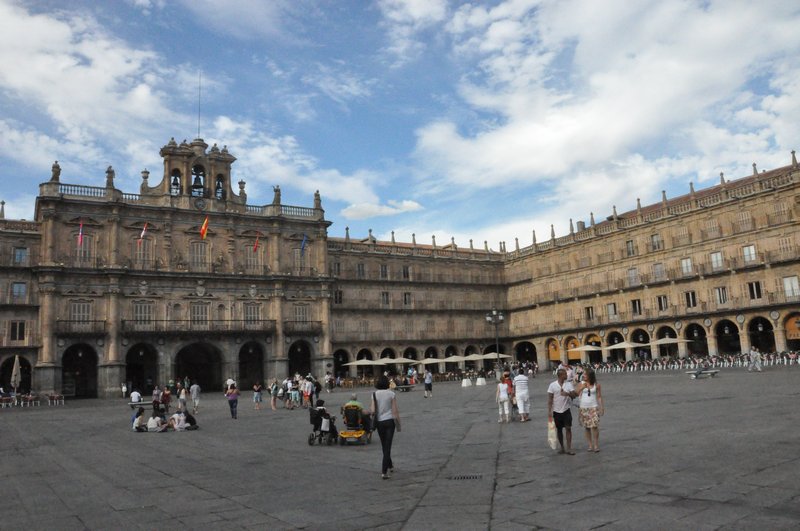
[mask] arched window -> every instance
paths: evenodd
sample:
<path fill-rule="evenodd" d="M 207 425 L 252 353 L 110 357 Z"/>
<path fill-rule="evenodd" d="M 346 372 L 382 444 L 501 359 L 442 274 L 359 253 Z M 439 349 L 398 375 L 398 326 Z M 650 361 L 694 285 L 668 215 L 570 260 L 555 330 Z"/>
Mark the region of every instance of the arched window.
<path fill-rule="evenodd" d="M 226 194 L 224 185 L 225 183 L 224 175 L 220 174 L 216 178 L 215 191 L 215 195 L 216 199 L 222 200 L 226 199 Z"/>
<path fill-rule="evenodd" d="M 198 164 L 192 167 L 192 180 L 191 195 L 195 197 L 201 197 L 205 196 L 205 170 L 203 166 Z"/>
<path fill-rule="evenodd" d="M 180 170 L 176 169 L 171 172 L 170 189 L 170 195 L 177 196 L 181 194 L 181 177 Z"/>

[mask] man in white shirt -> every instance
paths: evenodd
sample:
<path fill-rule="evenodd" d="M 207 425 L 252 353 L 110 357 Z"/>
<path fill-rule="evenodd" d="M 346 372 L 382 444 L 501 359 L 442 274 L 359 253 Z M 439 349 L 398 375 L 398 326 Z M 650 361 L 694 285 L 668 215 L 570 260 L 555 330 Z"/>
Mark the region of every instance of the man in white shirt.
<path fill-rule="evenodd" d="M 193 414 L 197 414 L 197 412 L 199 407 L 201 388 L 196 382 L 191 385 L 190 390 L 190 394 L 193 404 Z"/>
<path fill-rule="evenodd" d="M 130 395 L 130 402 L 133 403 L 138 403 L 142 401 L 142 396 L 138 389 L 134 389 L 134 390 Z"/>
<path fill-rule="evenodd" d="M 520 422 L 526 422 L 530 420 L 529 415 L 530 405 L 528 377 L 522 369 L 513 379 L 514 392 L 520 417 Z"/>
<path fill-rule="evenodd" d="M 570 408 L 571 404 L 571 399 L 576 395 L 572 383 L 567 380 L 567 371 L 563 368 L 557 369 L 557 380 L 551 383 L 548 388 L 548 419 L 554 422 L 560 447 L 559 453 L 571 455 L 576 455 L 571 447 L 572 439 L 571 429 L 572 419 Z M 566 430 L 566 446 L 565 448 L 562 429 Z"/>

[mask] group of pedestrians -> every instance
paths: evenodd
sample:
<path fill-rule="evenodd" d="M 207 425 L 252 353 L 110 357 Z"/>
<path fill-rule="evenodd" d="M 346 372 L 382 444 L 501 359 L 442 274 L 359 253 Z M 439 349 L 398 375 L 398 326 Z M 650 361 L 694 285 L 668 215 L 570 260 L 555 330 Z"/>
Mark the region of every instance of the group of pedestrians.
<path fill-rule="evenodd" d="M 526 422 L 530 420 L 530 406 L 529 383 L 528 371 L 521 369 L 517 370 L 515 367 L 513 378 L 511 369 L 503 372 L 497 386 L 496 394 L 495 398 L 498 405 L 498 423 L 506 423 L 510 422 L 513 410 L 516 408 L 519 414 L 520 422 Z"/>

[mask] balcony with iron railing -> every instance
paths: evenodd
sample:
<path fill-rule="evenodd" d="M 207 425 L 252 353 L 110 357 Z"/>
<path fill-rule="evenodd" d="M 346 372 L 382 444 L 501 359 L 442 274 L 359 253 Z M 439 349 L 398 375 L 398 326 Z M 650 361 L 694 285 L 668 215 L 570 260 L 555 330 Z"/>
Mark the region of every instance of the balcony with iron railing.
<path fill-rule="evenodd" d="M 55 325 L 55 331 L 57 335 L 66 336 L 97 336 L 106 334 L 106 320 L 56 320 Z"/>
<path fill-rule="evenodd" d="M 164 334 L 192 332 L 196 331 L 214 333 L 229 333 L 258 332 L 268 334 L 274 333 L 276 329 L 276 320 L 260 320 L 244 319 L 242 320 L 122 320 L 121 325 L 122 333 L 126 335 L 149 334 Z"/>
<path fill-rule="evenodd" d="M 23 295 L 18 295 L 10 294 L 0 295 L 0 306 L 38 306 L 38 294 L 34 292 L 32 293 L 27 293 Z"/>
<path fill-rule="evenodd" d="M 283 328 L 284 334 L 322 334 L 322 321 L 307 321 L 287 320 L 283 322 Z"/>

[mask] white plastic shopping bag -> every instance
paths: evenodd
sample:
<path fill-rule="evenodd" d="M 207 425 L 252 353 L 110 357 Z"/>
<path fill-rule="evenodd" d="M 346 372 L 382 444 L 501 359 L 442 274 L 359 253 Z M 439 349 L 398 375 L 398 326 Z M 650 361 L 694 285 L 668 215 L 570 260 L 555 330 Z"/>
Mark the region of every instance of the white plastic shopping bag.
<path fill-rule="evenodd" d="M 555 425 L 553 421 L 548 421 L 548 432 L 547 439 L 550 447 L 554 450 L 558 447 L 558 442 Z"/>

